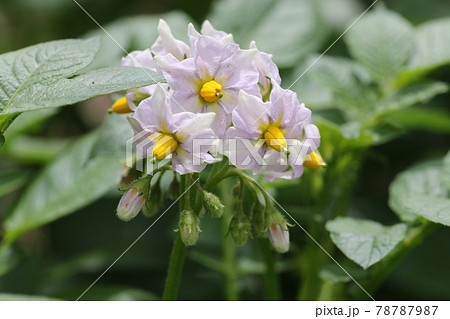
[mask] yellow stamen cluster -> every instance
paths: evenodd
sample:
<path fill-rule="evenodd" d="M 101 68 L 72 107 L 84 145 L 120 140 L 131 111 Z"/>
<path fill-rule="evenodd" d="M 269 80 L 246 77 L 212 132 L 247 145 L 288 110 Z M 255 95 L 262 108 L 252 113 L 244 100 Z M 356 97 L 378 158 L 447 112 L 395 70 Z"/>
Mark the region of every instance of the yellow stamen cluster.
<path fill-rule="evenodd" d="M 222 86 L 217 82 L 213 80 L 211 80 L 211 81 L 204 83 L 200 91 L 200 94 L 203 99 L 207 102 L 214 102 L 218 100 L 223 97 L 222 90 Z"/>
<path fill-rule="evenodd" d="M 161 160 L 172 153 L 177 149 L 178 145 L 178 143 L 172 135 L 166 134 L 161 134 L 158 139 L 158 140 L 153 149 L 152 153 L 154 157 L 158 160 Z"/>
<path fill-rule="evenodd" d="M 317 169 L 326 166 L 326 164 L 322 158 L 319 154 L 315 152 L 311 152 L 308 156 L 303 163 L 303 166 L 306 167 L 314 169 Z"/>
<path fill-rule="evenodd" d="M 270 126 L 264 134 L 266 145 L 279 152 L 287 152 L 287 143 L 285 138 L 282 132 L 278 127 L 274 126 Z"/>
<path fill-rule="evenodd" d="M 130 108 L 127 101 L 126 97 L 123 97 L 119 99 L 112 105 L 112 110 L 116 113 L 122 114 L 126 113 L 130 113 L 133 112 Z"/>

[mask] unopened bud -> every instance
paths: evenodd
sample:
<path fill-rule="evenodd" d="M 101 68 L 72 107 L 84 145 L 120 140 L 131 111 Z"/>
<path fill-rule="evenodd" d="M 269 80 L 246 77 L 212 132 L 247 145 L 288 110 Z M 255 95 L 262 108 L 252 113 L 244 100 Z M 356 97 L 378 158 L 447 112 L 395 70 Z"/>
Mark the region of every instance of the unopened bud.
<path fill-rule="evenodd" d="M 136 188 L 132 188 L 127 190 L 122 197 L 119 202 L 117 209 L 117 215 L 120 219 L 124 221 L 128 221 L 134 218 L 139 212 L 143 206 L 147 198 Z"/>
<path fill-rule="evenodd" d="M 239 212 L 235 215 L 234 215 L 230 223 L 229 228 L 229 233 L 230 233 L 233 240 L 237 245 L 244 245 L 246 242 L 251 232 L 251 225 L 249 220 L 246 215 L 241 212 Z"/>
<path fill-rule="evenodd" d="M 266 209 L 264 205 L 258 200 L 256 200 L 253 204 L 252 208 L 251 209 L 251 220 L 254 232 L 256 236 L 261 236 L 266 230 Z"/>
<path fill-rule="evenodd" d="M 150 217 L 157 213 L 159 210 L 163 201 L 163 197 L 161 189 L 158 183 L 152 186 L 151 186 L 146 202 L 142 209 L 143 213 L 146 217 Z"/>
<path fill-rule="evenodd" d="M 180 189 L 180 184 L 178 180 L 176 175 L 174 175 L 173 179 L 169 187 L 168 194 L 169 199 L 174 200 L 175 200 L 179 197 Z"/>
<path fill-rule="evenodd" d="M 316 169 L 326 166 L 326 164 L 320 155 L 321 154 L 319 154 L 315 152 L 311 152 L 304 161 L 302 165 L 309 168 Z"/>
<path fill-rule="evenodd" d="M 211 216 L 212 217 L 216 218 L 220 218 L 222 215 L 224 210 L 224 206 L 216 195 L 212 193 L 204 191 L 202 191 L 202 196 L 203 204 L 206 210 Z"/>
<path fill-rule="evenodd" d="M 180 215 L 179 225 L 178 230 L 180 232 L 181 238 L 183 242 L 186 246 L 190 246 L 194 245 L 197 241 L 200 233 L 199 220 L 194 211 L 190 210 L 183 210 Z"/>
<path fill-rule="evenodd" d="M 289 232 L 287 226 L 288 226 L 285 220 L 279 211 L 272 209 L 268 216 L 268 233 L 269 239 L 272 245 L 276 251 L 280 253 L 286 253 L 289 249 Z"/>
<path fill-rule="evenodd" d="M 112 108 L 112 110 L 116 113 L 123 114 L 127 113 L 131 113 L 134 111 L 132 110 L 131 110 L 127 101 L 126 97 L 122 97 L 113 103 Z"/>

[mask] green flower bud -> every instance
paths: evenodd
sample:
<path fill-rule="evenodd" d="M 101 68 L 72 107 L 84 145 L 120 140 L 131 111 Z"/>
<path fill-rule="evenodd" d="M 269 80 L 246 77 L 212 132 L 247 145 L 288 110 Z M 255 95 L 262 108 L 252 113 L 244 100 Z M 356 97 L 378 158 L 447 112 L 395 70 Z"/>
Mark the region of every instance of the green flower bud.
<path fill-rule="evenodd" d="M 241 212 L 238 212 L 238 213 L 234 215 L 230 223 L 229 228 L 229 233 L 230 233 L 233 240 L 237 245 L 243 245 L 247 242 L 248 237 L 251 233 L 251 225 L 249 220 L 246 215 Z"/>
<path fill-rule="evenodd" d="M 146 217 L 150 217 L 157 213 L 161 207 L 163 200 L 163 195 L 160 187 L 158 183 L 155 185 L 151 186 L 150 190 L 148 194 L 147 199 L 144 206 L 143 207 L 142 211 L 143 213 Z"/>
<path fill-rule="evenodd" d="M 178 230 L 180 232 L 181 238 L 183 242 L 186 246 L 190 246 L 194 245 L 197 241 L 200 233 L 199 220 L 194 211 L 190 210 L 183 210 L 180 215 L 179 225 Z"/>
<path fill-rule="evenodd" d="M 202 191 L 202 196 L 203 204 L 207 212 L 214 218 L 220 218 L 222 215 L 224 211 L 224 206 L 216 195 L 212 193 L 204 191 Z"/>
<path fill-rule="evenodd" d="M 127 190 L 124 194 L 119 202 L 117 209 L 117 215 L 120 219 L 124 221 L 128 221 L 134 218 L 139 212 L 143 206 L 147 198 L 136 188 L 132 188 Z"/>
<path fill-rule="evenodd" d="M 176 175 L 174 175 L 173 179 L 169 187 L 168 195 L 169 199 L 174 200 L 175 200 L 179 197 L 180 191 L 180 184 L 178 180 Z"/>
<path fill-rule="evenodd" d="M 289 249 L 289 232 L 287 227 L 287 223 L 284 218 L 279 211 L 274 208 L 268 212 L 268 236 L 271 243 L 275 250 L 280 253 L 286 253 Z"/>
<path fill-rule="evenodd" d="M 253 228 L 253 230 L 256 236 L 260 236 L 264 234 L 267 228 L 266 227 L 266 207 L 257 199 L 253 204 L 251 210 L 251 220 Z"/>

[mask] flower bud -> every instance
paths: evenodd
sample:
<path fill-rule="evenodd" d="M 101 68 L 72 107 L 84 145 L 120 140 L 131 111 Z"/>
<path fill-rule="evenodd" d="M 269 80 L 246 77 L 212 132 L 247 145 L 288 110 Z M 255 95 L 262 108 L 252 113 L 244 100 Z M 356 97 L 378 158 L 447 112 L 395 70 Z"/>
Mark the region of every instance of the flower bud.
<path fill-rule="evenodd" d="M 230 223 L 229 228 L 229 233 L 230 233 L 233 240 L 237 245 L 244 245 L 246 242 L 251 232 L 251 225 L 249 220 L 246 215 L 241 212 L 238 212 L 238 213 L 234 215 Z"/>
<path fill-rule="evenodd" d="M 132 188 L 127 190 L 122 197 L 119 202 L 117 209 L 117 215 L 120 219 L 124 221 L 128 221 L 134 218 L 139 212 L 143 206 L 147 198 L 136 188 Z"/>
<path fill-rule="evenodd" d="M 169 199 L 174 200 L 175 200 L 179 197 L 180 191 L 180 184 L 175 174 L 169 187 L 168 194 Z"/>
<path fill-rule="evenodd" d="M 286 253 L 289 249 L 289 233 L 286 222 L 280 212 L 275 209 L 272 209 L 269 214 L 268 219 L 268 233 L 269 239 L 272 245 L 276 251 L 280 253 Z"/>
<path fill-rule="evenodd" d="M 311 152 L 307 157 L 303 163 L 302 165 L 309 168 L 316 169 L 326 166 L 326 164 L 320 155 L 321 154 L 319 154 L 315 152 Z"/>
<path fill-rule="evenodd" d="M 220 218 L 222 215 L 224 210 L 224 206 L 216 195 L 212 193 L 204 191 L 202 191 L 202 196 L 203 204 L 207 212 L 214 218 Z"/>
<path fill-rule="evenodd" d="M 256 236 L 261 236 L 266 230 L 266 209 L 264 205 L 258 200 L 256 200 L 253 204 L 251 210 L 251 220 L 254 232 Z"/>
<path fill-rule="evenodd" d="M 138 178 L 139 175 L 137 170 L 134 169 L 127 166 L 123 166 L 123 167 L 119 173 L 119 175 L 117 181 L 119 188 L 124 188 L 128 186 L 131 183 Z"/>
<path fill-rule="evenodd" d="M 144 206 L 143 207 L 142 211 L 143 213 L 146 217 L 150 217 L 157 213 L 161 207 L 161 205 L 163 201 L 163 196 L 159 183 L 156 184 L 152 186 L 151 186 L 150 190 L 148 193 L 147 199 Z"/>
<path fill-rule="evenodd" d="M 127 113 L 131 113 L 134 111 L 132 110 L 131 110 L 127 101 L 126 97 L 122 97 L 113 103 L 112 108 L 112 110 L 116 113 L 123 114 Z"/>
<path fill-rule="evenodd" d="M 197 241 L 199 236 L 200 229 L 199 224 L 199 220 L 194 211 L 190 210 L 183 210 L 180 215 L 179 225 L 178 230 L 180 232 L 181 238 L 183 242 L 186 246 L 190 246 L 194 245 Z"/>

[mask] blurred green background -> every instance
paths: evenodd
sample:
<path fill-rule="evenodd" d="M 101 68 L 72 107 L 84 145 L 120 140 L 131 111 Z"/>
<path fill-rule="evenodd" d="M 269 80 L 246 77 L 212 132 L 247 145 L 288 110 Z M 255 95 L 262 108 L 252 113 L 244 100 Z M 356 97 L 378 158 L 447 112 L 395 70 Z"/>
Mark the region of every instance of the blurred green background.
<path fill-rule="evenodd" d="M 7 258 L 15 265 L 12 271 L 0 277 L 0 292 L 46 296 L 65 299 L 76 299 L 103 270 L 112 263 L 129 244 L 150 225 L 152 221 L 140 215 L 130 223 L 120 222 L 114 214 L 120 193 L 112 188 L 108 195 L 76 213 L 32 231 L 21 237 L 17 244 L 18 252 Z M 388 207 L 388 187 L 398 172 L 421 160 L 444 155 L 448 150 L 448 135 L 417 129 L 387 143 L 372 148 L 363 166 L 351 204 L 351 214 L 388 224 L 396 222 L 397 218 Z M 88 300 L 153 299 L 162 291 L 177 218 L 176 209 L 172 209 L 83 297 Z M 77 38 L 99 28 L 72 0 L 0 0 L 0 54 L 40 42 L 66 38 Z M 433 235 L 407 255 L 374 297 L 378 300 L 411 300 L 450 299 L 450 271 L 449 232 L 440 227 Z M 43 165 L 51 161 L 67 142 L 101 125 L 111 102 L 110 97 L 100 97 L 72 107 L 61 108 L 54 116 L 32 129 L 32 136 L 43 139 L 51 138 L 52 143 L 46 143 L 45 152 L 23 140 L 15 147 L 10 147 L 7 153 L 0 153 L 0 169 L 15 167 L 18 163 L 30 173 L 23 181 L 24 187 Z M 202 232 L 199 243 L 189 251 L 180 291 L 180 300 L 220 300 L 224 298 L 222 276 L 208 267 L 209 257 L 219 256 L 218 239 L 221 235 L 218 220 L 202 219 Z M 156 17 L 176 9 L 181 16 L 172 16 L 173 20 L 194 22 L 199 26 L 215 3 L 210 0 L 160 0 L 156 1 L 130 0 L 78 1 L 101 25 L 108 27 L 109 23 L 128 16 L 152 14 Z M 320 53 L 339 36 L 342 32 L 372 1 L 344 1 L 322 0 L 320 13 L 327 28 L 316 52 Z M 256 300 L 265 298 L 263 294 L 262 258 L 258 241 L 250 240 L 245 247 L 238 247 L 239 267 L 243 274 L 239 281 L 242 299 Z M 387 7 L 398 12 L 414 24 L 441 17 L 449 16 L 450 2 L 443 0 L 393 0 L 384 2 Z M 283 299 L 295 299 L 298 282 L 292 259 L 285 255 L 277 255 L 280 264 Z M 295 186 L 279 190 L 279 201 L 288 208 L 299 205 Z M 20 193 L 20 189 L 0 199 L 0 216 L 8 213 Z M 309 239 L 295 226 L 291 230 L 292 252 Z M 439 109 L 448 108 L 450 98 L 448 94 L 438 96 L 428 103 L 428 107 Z M 450 83 L 450 69 L 446 67 L 433 74 L 434 79 Z M 342 39 L 327 53 L 333 55 L 347 55 L 347 50 Z M 152 38 L 156 30 L 142 29 L 138 31 L 146 40 L 146 33 Z M 294 75 L 282 69 L 282 75 L 289 79 Z M 138 49 L 132 40 L 125 49 Z M 287 80 L 281 84 L 286 87 L 291 84 Z"/>

